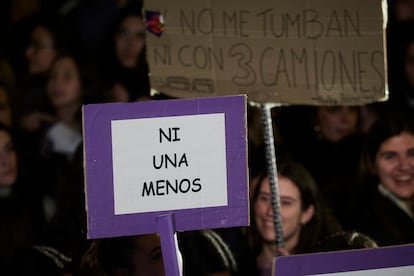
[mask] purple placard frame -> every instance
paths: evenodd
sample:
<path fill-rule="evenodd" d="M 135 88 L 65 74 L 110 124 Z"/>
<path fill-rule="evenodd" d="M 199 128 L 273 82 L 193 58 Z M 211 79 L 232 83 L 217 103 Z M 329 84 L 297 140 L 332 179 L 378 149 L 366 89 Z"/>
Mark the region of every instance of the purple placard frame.
<path fill-rule="evenodd" d="M 245 95 L 208 98 L 163 100 L 157 100 L 144 102 L 124 103 L 92 104 L 83 106 L 83 116 L 85 175 L 85 185 L 87 216 L 88 238 L 100 238 L 154 233 L 158 232 L 156 220 L 158 216 L 174 212 L 176 231 L 194 230 L 212 228 L 220 228 L 249 225 L 248 177 L 247 164 L 246 108 L 247 100 Z M 114 215 L 111 124 L 111 120 L 166 117 L 188 115 L 225 113 L 225 130 L 228 206 L 166 211 L 120 215 Z"/>
<path fill-rule="evenodd" d="M 158 229 L 160 233 L 160 239 L 162 248 L 164 268 L 166 272 L 166 275 L 171 276 L 180 276 L 180 271 L 178 257 L 176 253 L 177 251 L 175 228 L 173 220 L 173 214 L 165 214 L 157 217 L 157 221 Z"/>
<path fill-rule="evenodd" d="M 414 245 L 404 245 L 400 246 L 394 246 L 377 248 L 363 249 L 323 253 L 285 256 L 275 258 L 273 270 L 273 275 L 278 276 L 283 275 L 298 276 L 356 271 L 396 267 L 414 265 Z"/>

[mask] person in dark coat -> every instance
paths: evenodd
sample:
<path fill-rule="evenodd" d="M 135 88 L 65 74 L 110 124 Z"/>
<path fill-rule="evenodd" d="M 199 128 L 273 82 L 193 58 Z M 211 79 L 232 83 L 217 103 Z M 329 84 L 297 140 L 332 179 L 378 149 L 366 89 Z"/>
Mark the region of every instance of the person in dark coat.
<path fill-rule="evenodd" d="M 367 137 L 363 164 L 367 175 L 365 182 L 365 192 L 361 193 L 361 199 L 357 209 L 354 213 L 358 217 L 356 229 L 372 237 L 381 246 L 405 244 L 414 242 L 414 127 L 413 114 L 396 113 L 388 115 L 384 118 L 379 119 L 373 126 Z"/>

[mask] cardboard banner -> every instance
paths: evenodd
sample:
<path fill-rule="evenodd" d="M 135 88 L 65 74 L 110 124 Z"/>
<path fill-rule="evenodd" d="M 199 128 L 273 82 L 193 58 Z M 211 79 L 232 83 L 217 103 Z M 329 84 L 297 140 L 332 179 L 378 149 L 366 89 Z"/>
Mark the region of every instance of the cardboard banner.
<path fill-rule="evenodd" d="M 170 1 L 166 0 L 145 1 L 145 9 L 147 28 L 147 57 L 150 67 L 151 84 L 153 88 L 174 97 L 184 98 L 240 94 L 247 94 L 249 102 L 268 103 L 319 105 L 358 105 L 388 99 L 384 39 L 386 20 L 386 0 L 371 1 L 367 0 L 307 0 L 274 1 L 260 0 L 209 0 L 205 1 L 183 0 Z"/>
<path fill-rule="evenodd" d="M 158 233 L 157 218 L 167 215 L 174 214 L 174 231 L 192 230 L 249 225 L 248 206 L 247 150 L 246 121 L 246 96 L 228 96 L 212 98 L 154 101 L 131 103 L 94 104 L 84 106 L 84 139 L 88 234 L 88 238 L 98 238 L 153 233 Z"/>
<path fill-rule="evenodd" d="M 388 247 L 363 249 L 314 254 L 292 255 L 293 256 L 279 257 L 274 259 L 272 275 L 277 276 L 283 275 L 296 276 L 318 275 L 329 276 L 399 276 L 409 276 L 414 275 L 414 245 L 403 245 Z"/>

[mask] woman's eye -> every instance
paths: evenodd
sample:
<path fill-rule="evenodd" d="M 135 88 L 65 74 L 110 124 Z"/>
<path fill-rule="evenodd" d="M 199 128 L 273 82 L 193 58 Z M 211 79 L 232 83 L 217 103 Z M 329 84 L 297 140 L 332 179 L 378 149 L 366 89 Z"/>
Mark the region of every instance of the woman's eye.
<path fill-rule="evenodd" d="M 407 155 L 410 157 L 414 157 L 414 149 L 410 149 L 410 151 L 409 149 Z"/>
<path fill-rule="evenodd" d="M 263 202 L 267 202 L 270 201 L 270 197 L 268 196 L 260 196 L 258 197 L 259 201 Z"/>
<path fill-rule="evenodd" d="M 385 153 L 384 155 L 383 153 L 383 158 L 386 160 L 392 160 L 396 155 L 393 153 Z"/>
<path fill-rule="evenodd" d="M 161 259 L 162 259 L 162 253 L 161 249 L 157 249 L 157 250 L 151 253 L 150 258 L 151 261 L 157 261 Z"/>
<path fill-rule="evenodd" d="M 281 203 L 281 205 L 286 206 L 291 206 L 293 202 L 288 200 L 282 200 Z"/>
<path fill-rule="evenodd" d="M 118 32 L 119 36 L 125 38 L 123 37 L 127 37 L 129 34 L 129 33 L 126 29 L 120 29 Z"/>

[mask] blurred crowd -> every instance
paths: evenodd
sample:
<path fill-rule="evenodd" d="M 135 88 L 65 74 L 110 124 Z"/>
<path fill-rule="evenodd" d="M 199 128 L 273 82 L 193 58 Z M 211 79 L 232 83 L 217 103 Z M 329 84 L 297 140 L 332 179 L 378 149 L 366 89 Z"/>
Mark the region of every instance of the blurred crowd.
<path fill-rule="evenodd" d="M 142 15 L 142 2 L 138 0 L 7 0 L 0 3 L 0 175 L 0 275 L 165 275 L 159 236 L 155 234 L 91 240 L 87 239 L 83 163 L 82 105 L 92 103 L 149 101 L 172 98 L 161 93 L 151 94 L 145 51 L 145 27 Z M 183 275 L 271 275 L 272 260 L 275 256 L 408 244 L 414 241 L 414 0 L 389 0 L 386 35 L 389 97 L 387 101 L 358 106 L 282 106 L 271 109 L 277 160 L 280 209 L 284 246 L 277 245 L 270 183 L 266 168 L 264 135 L 260 108 L 248 105 L 248 155 L 250 186 L 251 226 L 183 232 L 177 234 Z"/>

